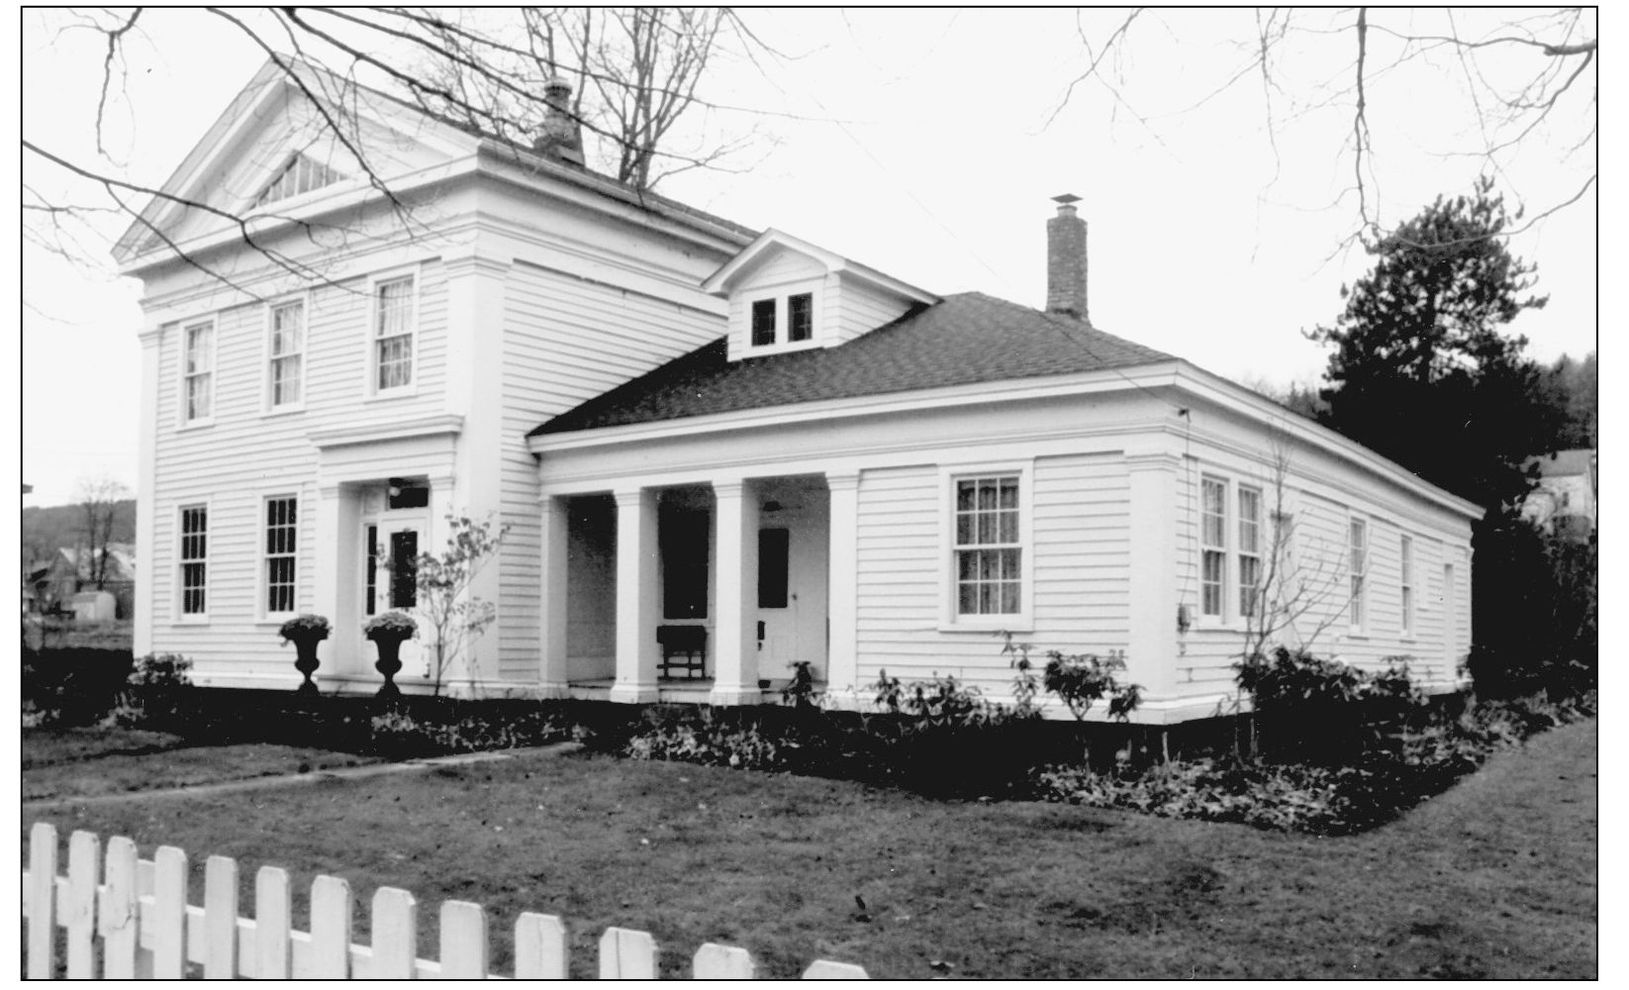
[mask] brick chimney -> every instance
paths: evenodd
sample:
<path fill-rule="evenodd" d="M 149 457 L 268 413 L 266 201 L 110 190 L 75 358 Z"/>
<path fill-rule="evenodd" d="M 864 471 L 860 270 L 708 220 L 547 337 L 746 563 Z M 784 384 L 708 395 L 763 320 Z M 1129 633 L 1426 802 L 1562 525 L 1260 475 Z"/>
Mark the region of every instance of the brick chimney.
<path fill-rule="evenodd" d="M 570 112 L 571 85 L 562 77 L 554 77 L 545 82 L 544 93 L 547 108 L 542 125 L 542 132 L 533 145 L 534 151 L 553 160 L 580 168 L 585 167 L 580 123 Z"/>
<path fill-rule="evenodd" d="M 1087 302 L 1087 223 L 1077 216 L 1074 204 L 1080 198 L 1069 193 L 1052 198 L 1058 204 L 1057 215 L 1047 220 L 1047 312 L 1072 316 L 1088 323 Z"/>

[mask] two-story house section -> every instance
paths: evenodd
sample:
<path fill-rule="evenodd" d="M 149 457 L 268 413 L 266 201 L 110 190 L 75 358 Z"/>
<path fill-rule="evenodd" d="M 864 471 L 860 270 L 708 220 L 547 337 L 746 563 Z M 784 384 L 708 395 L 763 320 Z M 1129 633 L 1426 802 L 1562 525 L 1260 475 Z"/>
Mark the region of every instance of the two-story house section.
<path fill-rule="evenodd" d="M 344 94 L 372 166 L 399 202 L 387 203 L 355 157 L 319 125 L 321 116 L 284 70 L 270 63 L 235 99 L 115 248 L 123 272 L 144 281 L 138 542 L 151 562 L 136 611 L 135 652 L 177 652 L 192 658 L 201 685 L 282 687 L 292 667 L 275 631 L 290 615 L 317 611 L 334 622 L 319 677 L 325 688 L 378 685 L 362 624 L 372 614 L 416 605 L 410 558 L 444 545 L 445 516 L 456 513 L 508 526 L 499 557 L 482 572 L 476 592 L 498 606 L 498 619 L 449 678 L 469 690 L 537 683 L 539 519 L 534 460 L 523 439 L 535 424 L 722 334 L 726 306 L 700 283 L 754 236 L 742 227 L 619 185 L 571 163 L 471 135 L 395 101 L 297 66 L 309 93 Z M 251 217 L 252 245 L 232 221 L 182 201 Z M 402 681 L 409 686 L 422 670 L 409 644 Z"/>

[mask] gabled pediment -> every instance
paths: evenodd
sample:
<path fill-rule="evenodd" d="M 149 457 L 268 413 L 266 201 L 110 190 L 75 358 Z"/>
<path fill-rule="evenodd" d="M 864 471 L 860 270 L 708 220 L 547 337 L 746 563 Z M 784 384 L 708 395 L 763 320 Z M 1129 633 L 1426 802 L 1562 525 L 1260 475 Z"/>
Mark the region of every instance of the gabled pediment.
<path fill-rule="evenodd" d="M 178 245 L 236 225 L 235 218 L 279 214 L 332 195 L 370 186 L 369 171 L 384 180 L 472 154 L 478 140 L 410 106 L 304 62 L 269 61 L 229 105 L 116 245 L 114 255 L 121 265 L 166 247 L 165 239 Z M 355 154 L 359 148 L 366 157 L 365 163 Z"/>

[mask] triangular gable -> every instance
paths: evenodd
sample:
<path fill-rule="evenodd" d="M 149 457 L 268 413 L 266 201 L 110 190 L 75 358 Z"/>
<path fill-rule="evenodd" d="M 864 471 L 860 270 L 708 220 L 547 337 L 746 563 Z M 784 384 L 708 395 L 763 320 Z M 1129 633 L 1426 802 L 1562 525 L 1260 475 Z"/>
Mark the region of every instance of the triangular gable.
<path fill-rule="evenodd" d="M 302 152 L 297 152 L 289 158 L 288 162 L 255 199 L 255 206 L 260 207 L 275 203 L 344 181 L 348 176 Z"/>
<path fill-rule="evenodd" d="M 478 139 L 393 97 L 368 89 L 318 67 L 286 58 L 269 60 L 235 98 L 161 188 L 164 195 L 154 197 L 115 245 L 114 256 L 122 264 L 166 246 L 153 227 L 175 243 L 232 224 L 228 219 L 179 204 L 175 199 L 197 202 L 235 216 L 246 216 L 260 207 L 274 207 L 276 200 L 261 197 L 293 166 L 295 186 L 300 183 L 301 155 L 319 168 L 343 177 L 338 181 L 309 186 L 313 171 L 306 171 L 307 187 L 295 195 L 362 181 L 365 169 L 346 146 L 364 148 L 374 171 L 385 178 L 473 153 Z M 343 141 L 334 134 L 330 121 L 342 121 L 346 131 Z"/>
<path fill-rule="evenodd" d="M 728 296 L 735 287 L 763 268 L 790 253 L 814 260 L 829 273 L 844 273 L 866 284 L 903 299 L 927 305 L 939 301 L 938 296 L 789 234 L 771 228 L 764 231 L 750 244 L 703 282 L 703 289 L 715 295 Z"/>

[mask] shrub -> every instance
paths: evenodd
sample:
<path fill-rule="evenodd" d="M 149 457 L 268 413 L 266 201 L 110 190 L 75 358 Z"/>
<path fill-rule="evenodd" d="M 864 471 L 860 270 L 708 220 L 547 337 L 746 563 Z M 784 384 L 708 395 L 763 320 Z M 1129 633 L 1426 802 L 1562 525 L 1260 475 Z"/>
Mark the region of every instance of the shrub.
<path fill-rule="evenodd" d="M 118 704 L 133 663 L 129 649 L 54 648 L 22 651 L 21 678 L 23 708 L 29 722 L 35 725 L 86 725 L 102 719 Z"/>
<path fill-rule="evenodd" d="M 1391 657 L 1381 673 L 1372 674 L 1341 662 L 1317 658 L 1305 650 L 1292 651 L 1280 645 L 1269 658 L 1257 654 L 1235 663 L 1236 683 L 1251 699 L 1254 707 L 1253 726 L 1259 726 L 1259 752 L 1265 757 L 1339 765 L 1352 762 L 1382 739 L 1393 737 L 1410 723 L 1418 721 L 1427 708 L 1424 696 L 1411 682 L 1405 657 Z"/>
<path fill-rule="evenodd" d="M 1018 714 L 1039 714 L 1033 703 L 1039 686 L 1061 699 L 1077 721 L 1082 721 L 1095 703 L 1107 697 L 1109 715 L 1124 722 L 1141 703 L 1141 686 L 1136 684 L 1120 684 L 1115 675 L 1126 670 L 1123 651 L 1114 651 L 1103 657 L 1093 654 L 1065 654 L 1058 650 L 1046 651 L 1047 660 L 1038 686 L 1030 658 L 1031 644 L 1014 642 L 1010 633 L 1001 632 L 1004 642 L 1002 652 L 1012 657 L 1008 665 L 1017 671 L 1014 681 L 1014 694 Z"/>
<path fill-rule="evenodd" d="M 812 671 L 812 661 L 794 661 L 791 665 L 793 672 L 791 682 L 781 691 L 782 699 L 799 709 L 814 708 L 819 696 L 815 689 Z"/>
<path fill-rule="evenodd" d="M 147 654 L 136 661 L 126 679 L 127 687 L 115 716 L 123 723 L 146 725 L 175 721 L 183 712 L 183 705 L 191 689 L 190 670 L 193 664 L 181 654 Z"/>

